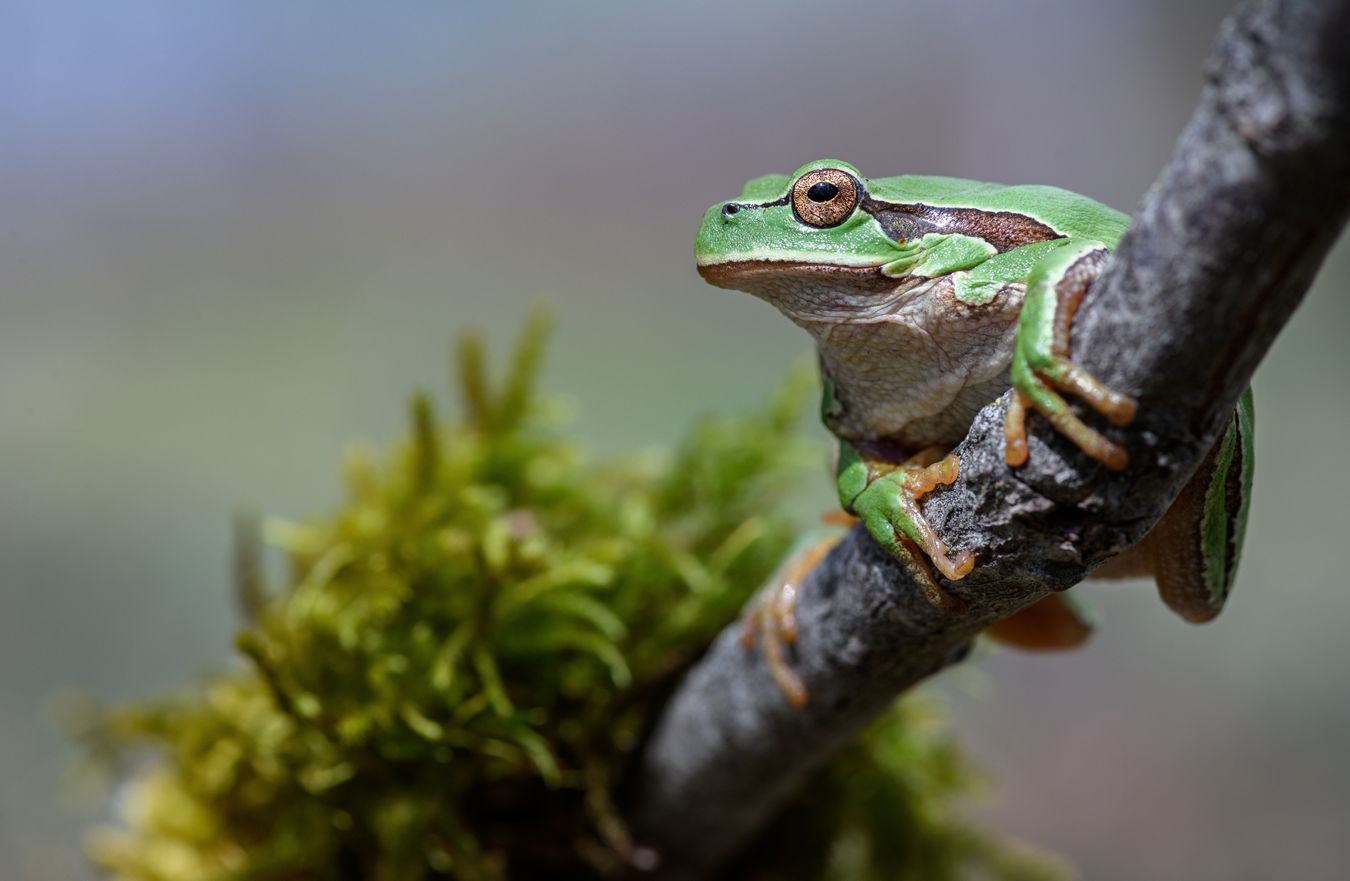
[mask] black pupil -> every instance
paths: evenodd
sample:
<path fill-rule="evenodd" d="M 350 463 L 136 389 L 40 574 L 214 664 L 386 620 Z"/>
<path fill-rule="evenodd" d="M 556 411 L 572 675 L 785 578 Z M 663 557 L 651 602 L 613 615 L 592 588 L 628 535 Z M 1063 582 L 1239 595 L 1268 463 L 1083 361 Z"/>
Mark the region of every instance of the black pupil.
<path fill-rule="evenodd" d="M 819 181 L 811 186 L 807 192 L 807 197 L 814 202 L 821 203 L 830 201 L 838 195 L 839 191 L 837 186 L 827 181 Z"/>

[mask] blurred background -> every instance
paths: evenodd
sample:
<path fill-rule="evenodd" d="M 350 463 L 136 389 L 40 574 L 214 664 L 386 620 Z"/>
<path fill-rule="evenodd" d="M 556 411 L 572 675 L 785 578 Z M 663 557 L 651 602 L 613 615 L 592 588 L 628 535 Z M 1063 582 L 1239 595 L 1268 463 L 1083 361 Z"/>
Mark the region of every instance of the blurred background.
<path fill-rule="evenodd" d="M 546 384 L 579 400 L 578 430 L 599 454 L 668 443 L 698 414 L 756 405 L 809 349 L 807 337 L 762 302 L 702 285 L 693 268 L 692 239 L 705 206 L 735 194 L 745 179 L 832 155 L 876 176 L 915 172 L 1061 185 L 1131 211 L 1165 161 L 1193 105 L 1224 2 L 708 2 L 289 4 L 11 0 L 0 15 L 0 803 L 0 879 L 87 879 L 80 838 L 104 807 L 68 781 L 77 752 L 51 721 L 51 695 L 73 686 L 112 701 L 190 687 L 198 675 L 229 663 L 236 616 L 228 586 L 231 515 L 242 508 L 300 516 L 335 504 L 341 451 L 352 438 L 387 439 L 401 430 L 409 391 L 448 388 L 448 341 L 471 324 L 505 345 L 532 302 L 551 303 L 559 318 Z M 1261 465 L 1243 574 L 1226 614 L 1203 629 L 1181 623 L 1141 583 L 1088 588 L 1104 626 L 1086 651 L 1052 658 L 993 653 L 940 679 L 963 740 L 996 780 L 987 822 L 1066 855 L 1087 879 L 1344 878 L 1350 863 L 1350 639 L 1350 605 L 1338 528 L 1350 478 L 1338 439 L 1350 435 L 1350 250 L 1343 241 L 1257 377 Z M 824 471 L 803 515 L 829 509 L 833 495 Z"/>

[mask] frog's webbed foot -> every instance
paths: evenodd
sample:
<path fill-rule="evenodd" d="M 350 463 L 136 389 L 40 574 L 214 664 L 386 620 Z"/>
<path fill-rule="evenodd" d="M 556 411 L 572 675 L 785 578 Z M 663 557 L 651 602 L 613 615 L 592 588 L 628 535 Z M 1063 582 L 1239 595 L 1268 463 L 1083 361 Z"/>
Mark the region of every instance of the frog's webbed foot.
<path fill-rule="evenodd" d="M 1095 625 L 1092 617 L 1072 593 L 1053 593 L 986 628 L 985 634 L 1003 644 L 1034 652 L 1061 651 L 1079 648 L 1092 635 Z"/>
<path fill-rule="evenodd" d="M 961 603 L 938 584 L 924 557 L 948 580 L 959 580 L 969 574 L 974 565 L 974 556 L 969 550 L 953 554 L 922 514 L 919 503 L 937 486 L 951 484 L 958 476 L 960 461 L 955 454 L 942 455 L 942 450 L 934 449 L 927 450 L 895 469 L 875 477 L 852 502 L 852 509 L 861 519 L 874 539 L 903 565 L 936 607 L 952 610 L 959 608 Z"/>
<path fill-rule="evenodd" d="M 744 648 L 753 649 L 758 641 L 770 672 L 781 691 L 793 708 L 802 709 L 809 701 L 809 692 L 786 658 L 786 648 L 796 643 L 799 632 L 796 617 L 796 606 L 801 587 L 808 575 L 840 541 L 839 536 L 830 536 L 795 553 L 775 575 L 771 583 L 745 614 L 741 642 Z"/>
<path fill-rule="evenodd" d="M 1005 417 L 1006 460 L 1013 468 L 1025 464 L 1028 454 L 1025 421 L 1028 406 L 1045 416 L 1058 431 L 1073 441 L 1088 455 L 1112 469 L 1121 471 L 1128 463 L 1128 452 L 1083 422 L 1069 407 L 1060 392 L 1075 394 L 1117 427 L 1131 423 L 1136 411 L 1136 401 L 1109 388 L 1069 358 L 1069 341 L 1073 318 L 1086 293 L 1104 266 L 1109 252 L 1097 242 L 1070 244 L 1052 253 L 1034 272 L 1028 287 L 1011 368 L 1013 395 Z"/>

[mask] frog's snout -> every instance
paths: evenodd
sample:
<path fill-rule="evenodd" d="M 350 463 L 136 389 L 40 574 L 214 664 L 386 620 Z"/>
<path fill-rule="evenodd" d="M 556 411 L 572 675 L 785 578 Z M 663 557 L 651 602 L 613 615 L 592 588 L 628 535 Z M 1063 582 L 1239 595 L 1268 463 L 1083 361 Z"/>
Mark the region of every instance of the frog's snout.
<path fill-rule="evenodd" d="M 705 212 L 696 241 L 695 251 L 700 265 L 717 261 L 728 248 L 728 239 L 733 236 L 740 227 L 740 221 L 746 216 L 741 205 L 734 202 L 726 202 L 713 205 Z"/>

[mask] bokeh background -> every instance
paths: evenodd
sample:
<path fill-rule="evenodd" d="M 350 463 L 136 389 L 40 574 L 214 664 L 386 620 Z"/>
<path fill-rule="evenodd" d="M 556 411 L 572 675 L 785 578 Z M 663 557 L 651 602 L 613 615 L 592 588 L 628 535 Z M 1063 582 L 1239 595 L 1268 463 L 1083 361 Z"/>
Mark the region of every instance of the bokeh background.
<path fill-rule="evenodd" d="M 1202 85 L 1202 61 L 1228 3 L 1110 2 L 614 2 L 206 3 L 10 0 L 0 18 L 0 879 L 88 879 L 79 840 L 103 806 L 68 780 L 77 752 L 50 721 L 51 695 L 74 686 L 111 701 L 178 689 L 229 662 L 236 615 L 227 586 L 231 514 L 243 508 L 300 516 L 336 503 L 341 449 L 353 438 L 387 439 L 400 430 L 410 389 L 448 387 L 448 340 L 471 324 L 506 342 L 533 301 L 552 303 L 560 319 L 546 384 L 579 400 L 578 430 L 599 454 L 666 443 L 699 414 L 758 403 L 808 349 L 807 338 L 763 303 L 702 285 L 692 268 L 692 236 L 705 205 L 735 194 L 745 179 L 827 155 L 849 159 L 874 177 L 907 172 L 1062 185 L 1131 211 L 1166 159 Z M 1088 879 L 1338 879 L 1350 872 L 1350 588 L 1346 588 L 1342 502 L 1350 488 L 1342 438 L 1350 435 L 1350 248 L 1343 242 L 1257 377 L 1260 459 L 1248 551 L 1235 599 L 1217 623 L 1198 629 L 1172 618 L 1143 584 L 1089 588 L 1104 625 L 1085 652 L 1045 658 L 994 652 L 940 679 L 964 741 L 997 781 L 996 796 L 978 809 L 990 823 L 1066 855 Z M 828 509 L 833 495 L 824 472 L 803 513 Z"/>

